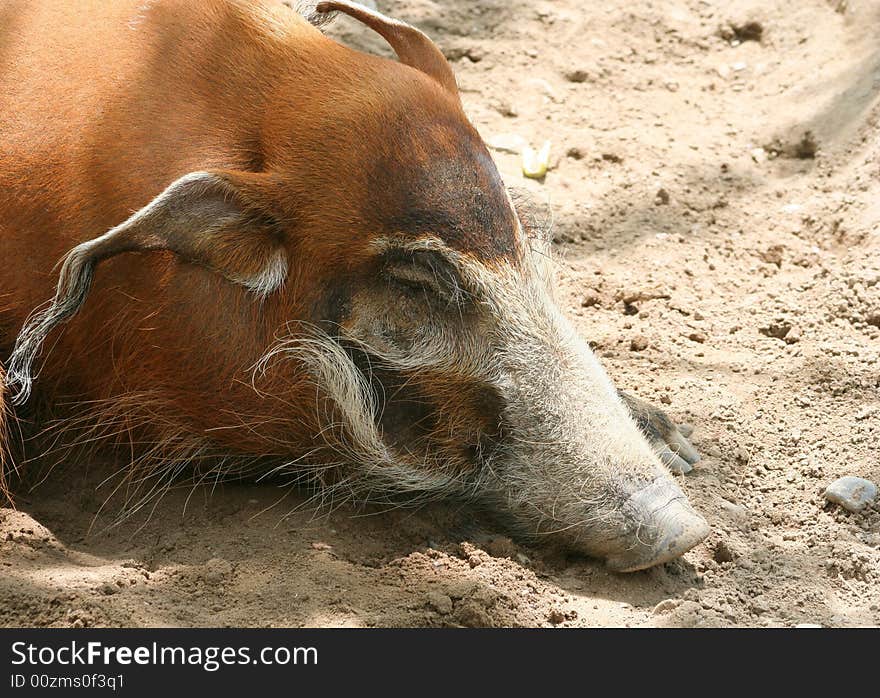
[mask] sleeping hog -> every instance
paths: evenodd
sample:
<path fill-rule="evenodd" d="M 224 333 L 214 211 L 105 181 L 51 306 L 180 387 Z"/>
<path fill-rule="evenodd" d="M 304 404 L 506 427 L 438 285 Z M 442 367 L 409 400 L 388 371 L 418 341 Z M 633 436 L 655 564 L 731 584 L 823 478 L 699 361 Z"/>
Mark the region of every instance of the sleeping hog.
<path fill-rule="evenodd" d="M 620 394 L 555 302 L 546 236 L 517 211 L 481 138 L 463 113 L 453 73 L 438 48 L 419 30 L 351 2 L 323 2 L 304 17 L 271 0 L 116 0 L 112 2 L 1 0 L 0 10 L 0 355 L 6 368 L 7 397 L 28 420 L 49 430 L 57 442 L 116 449 L 131 459 L 128 477 L 142 504 L 186 470 L 200 477 L 249 477 L 311 484 L 329 497 L 414 503 L 437 497 L 459 497 L 492 510 L 518 534 L 604 559 L 616 571 L 640 570 L 676 558 L 705 538 L 709 526 L 691 507 L 666 466 L 699 458 L 683 435 L 658 410 Z M 325 37 L 315 25 L 334 10 L 349 14 L 382 35 L 398 54 L 397 62 L 352 50 Z"/>

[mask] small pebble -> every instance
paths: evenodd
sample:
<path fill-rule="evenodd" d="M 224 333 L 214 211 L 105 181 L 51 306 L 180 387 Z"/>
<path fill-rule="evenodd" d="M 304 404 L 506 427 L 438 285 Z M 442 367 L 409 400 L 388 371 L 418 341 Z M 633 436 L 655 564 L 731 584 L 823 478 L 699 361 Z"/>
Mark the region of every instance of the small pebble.
<path fill-rule="evenodd" d="M 580 69 L 576 69 L 565 73 L 565 78 L 569 81 L 575 83 L 583 83 L 587 81 L 590 77 L 588 72 L 584 70 Z"/>
<path fill-rule="evenodd" d="M 486 141 L 486 145 L 491 149 L 495 150 L 519 155 L 528 144 L 525 138 L 517 134 L 498 134 L 491 137 Z"/>
<path fill-rule="evenodd" d="M 669 598 L 670 599 L 665 599 L 656 604 L 652 611 L 652 615 L 664 614 L 674 610 L 676 608 L 681 604 L 681 600 Z"/>
<path fill-rule="evenodd" d="M 851 476 L 845 476 L 831 483 L 826 490 L 824 495 L 827 500 L 841 506 L 851 512 L 860 512 L 877 497 L 877 485 L 865 479 Z"/>
<path fill-rule="evenodd" d="M 638 336 L 631 339 L 630 344 L 630 349 L 633 351 L 641 351 L 645 350 L 648 346 L 648 340 L 643 336 Z"/>
<path fill-rule="evenodd" d="M 565 615 L 561 610 L 557 609 L 553 609 L 549 612 L 547 620 L 553 625 L 558 625 L 562 623 L 566 620 Z"/>
<path fill-rule="evenodd" d="M 503 116 L 510 118 L 514 118 L 518 116 L 519 112 L 517 108 L 513 103 L 507 102 L 499 102 L 495 107 L 496 111 Z"/>
<path fill-rule="evenodd" d="M 770 611 L 770 605 L 766 599 L 761 595 L 759 595 L 751 600 L 748 605 L 749 610 L 756 615 L 760 615 Z"/>
<path fill-rule="evenodd" d="M 427 604 L 437 612 L 443 615 L 450 614 L 453 610 L 453 600 L 447 595 L 437 591 L 432 591 L 427 594 L 426 600 Z"/>

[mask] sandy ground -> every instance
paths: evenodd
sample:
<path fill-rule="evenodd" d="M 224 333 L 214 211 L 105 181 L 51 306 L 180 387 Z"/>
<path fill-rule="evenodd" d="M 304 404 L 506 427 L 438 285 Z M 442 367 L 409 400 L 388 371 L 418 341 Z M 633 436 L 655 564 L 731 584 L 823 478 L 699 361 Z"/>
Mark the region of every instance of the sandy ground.
<path fill-rule="evenodd" d="M 526 187 L 552 207 L 560 266 L 560 297 L 620 386 L 665 407 L 675 419 L 693 424 L 703 460 L 681 483 L 713 528 L 710 538 L 679 561 L 640 574 L 614 575 L 592 560 L 568 559 L 518 545 L 468 511 L 440 505 L 417 512 L 339 510 L 317 516 L 298 494 L 258 485 L 180 486 L 151 512 L 110 530 L 100 481 L 113 466 L 75 464 L 34 489 L 20 489 L 19 511 L 0 511 L 0 625 L 347 626 L 605 626 L 880 625 L 880 504 L 854 515 L 826 504 L 821 492 L 836 477 L 855 474 L 880 483 L 880 140 L 880 47 L 880 5 L 872 0 L 672 1 L 549 2 L 386 0 L 379 7 L 426 29 L 454 62 L 468 112 L 487 141 L 552 139 L 554 167 L 542 183 L 523 179 L 516 154 L 494 152 L 508 184 Z M 346 19 L 331 31 L 354 45 L 383 53 L 387 48 Z"/>

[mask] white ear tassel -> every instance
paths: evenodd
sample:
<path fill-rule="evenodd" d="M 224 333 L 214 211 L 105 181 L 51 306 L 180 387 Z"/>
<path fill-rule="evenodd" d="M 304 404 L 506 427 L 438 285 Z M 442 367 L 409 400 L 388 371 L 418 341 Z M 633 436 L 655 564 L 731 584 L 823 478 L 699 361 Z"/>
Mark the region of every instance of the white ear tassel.
<path fill-rule="evenodd" d="M 283 286 L 288 274 L 288 262 L 285 248 L 279 248 L 272 256 L 262 271 L 254 276 L 246 278 L 233 278 L 232 280 L 244 286 L 256 294 L 262 299 Z"/>

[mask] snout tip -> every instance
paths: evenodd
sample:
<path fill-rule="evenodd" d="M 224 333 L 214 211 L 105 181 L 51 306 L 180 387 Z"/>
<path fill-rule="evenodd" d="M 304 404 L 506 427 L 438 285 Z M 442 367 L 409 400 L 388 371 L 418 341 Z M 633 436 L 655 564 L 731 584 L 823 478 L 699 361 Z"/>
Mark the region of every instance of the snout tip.
<path fill-rule="evenodd" d="M 606 558 L 606 565 L 615 572 L 632 572 L 649 568 L 676 559 L 703 541 L 710 532 L 710 527 L 706 520 L 692 509 L 684 495 L 674 484 L 660 481 L 631 497 L 637 514 L 636 519 L 639 523 L 631 544 L 627 549 Z"/>
<path fill-rule="evenodd" d="M 711 531 L 707 521 L 695 513 L 693 519 L 687 526 L 679 528 L 663 537 L 649 550 L 634 550 L 632 555 L 625 553 L 621 555 L 609 557 L 607 561 L 608 567 L 616 572 L 633 572 L 650 568 L 673 560 L 681 556 L 704 540 Z"/>

